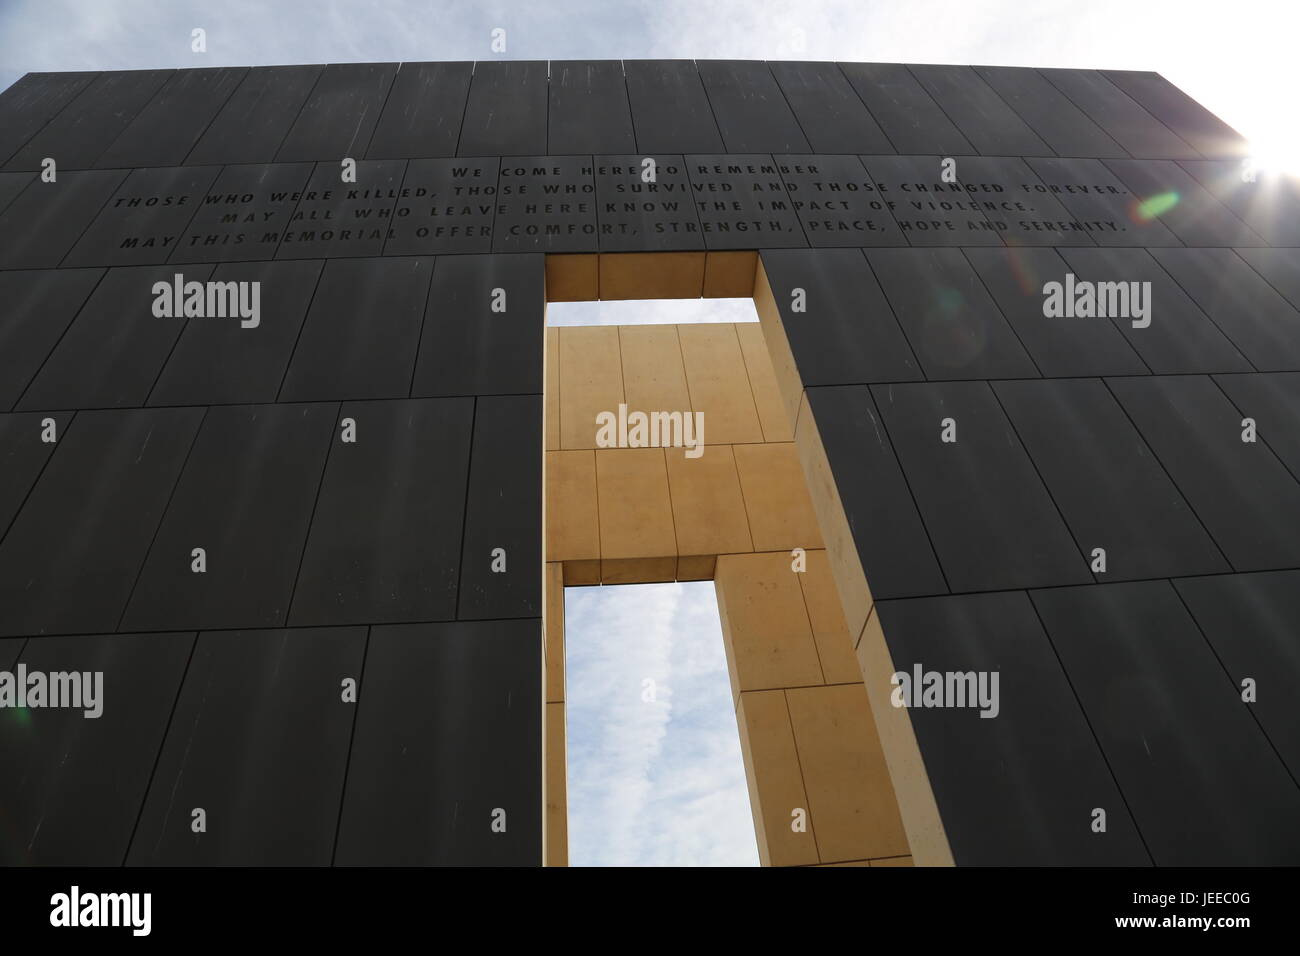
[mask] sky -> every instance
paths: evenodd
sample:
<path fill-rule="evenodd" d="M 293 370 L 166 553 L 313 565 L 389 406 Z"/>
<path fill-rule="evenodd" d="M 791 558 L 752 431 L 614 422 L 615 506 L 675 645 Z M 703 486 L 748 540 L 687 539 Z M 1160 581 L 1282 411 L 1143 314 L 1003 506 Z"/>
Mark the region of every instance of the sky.
<path fill-rule="evenodd" d="M 565 612 L 569 835 L 570 866 L 757 866 L 758 857 L 713 582 L 567 588 Z"/>
<path fill-rule="evenodd" d="M 1241 131 L 1252 142 L 1258 166 L 1300 170 L 1295 43 L 1300 33 L 1300 0 L 774 0 L 523 0 L 479 3 L 461 0 L 0 0 L 0 90 L 26 72 L 406 60 L 710 58 L 833 60 L 1155 70 Z M 567 594 L 570 862 L 589 865 L 755 864 L 757 856 L 711 583 L 573 589 Z M 550 308 L 550 324 L 634 321 L 753 321 L 751 302 L 715 300 L 676 306 L 695 310 L 691 316 L 651 302 L 614 310 L 600 302 Z M 207 52 L 191 51 L 191 30 L 206 30 Z M 493 30 L 505 29 L 506 52 L 492 52 Z M 642 701 L 642 680 L 656 681 L 656 701 Z"/>

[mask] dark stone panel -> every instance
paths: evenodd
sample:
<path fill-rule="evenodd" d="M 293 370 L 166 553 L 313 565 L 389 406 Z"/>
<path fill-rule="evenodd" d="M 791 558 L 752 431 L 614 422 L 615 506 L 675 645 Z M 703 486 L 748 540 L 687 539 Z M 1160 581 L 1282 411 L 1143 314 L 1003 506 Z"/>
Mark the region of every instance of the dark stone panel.
<path fill-rule="evenodd" d="M 944 183 L 941 179 L 941 156 L 862 156 L 862 161 L 878 193 L 886 202 L 904 237 L 914 246 L 1002 245 L 997 227 L 984 216 L 981 196 L 977 188 L 973 192 L 960 183 Z"/>
<path fill-rule="evenodd" d="M 807 388 L 807 397 L 836 485 L 872 595 L 878 599 L 945 593 L 948 589 L 915 504 L 868 387 L 864 386 Z"/>
<path fill-rule="evenodd" d="M 541 531 L 542 499 L 542 398 L 538 395 L 480 396 L 476 401 L 457 618 L 463 620 L 536 616 L 541 614 L 542 548 Z M 492 570 L 498 556 L 504 563 L 504 570 Z"/>
<path fill-rule="evenodd" d="M 812 247 L 902 246 L 906 244 L 885 200 L 856 156 L 778 155 L 774 157 L 788 194 Z"/>
<path fill-rule="evenodd" d="M 167 81 L 153 98 L 100 157 L 94 165 L 98 168 L 120 168 L 179 165 L 184 161 L 210 123 L 247 75 L 247 68 L 178 69 Z"/>
<path fill-rule="evenodd" d="M 1225 575 L 1174 581 L 1174 585 L 1240 694 L 1245 679 L 1253 680 L 1258 699 L 1247 705 L 1294 777 L 1300 777 L 1300 723 L 1295 720 L 1294 689 L 1300 685 L 1300 660 L 1295 641 L 1295 622 L 1300 619 L 1300 570 L 1243 575 Z"/>
<path fill-rule="evenodd" d="M 295 66 L 253 67 L 210 125 L 188 157 L 187 163 L 197 165 L 216 164 L 269 163 L 275 161 L 277 152 L 324 69 L 321 65 L 299 65 Z"/>
<path fill-rule="evenodd" d="M 457 154 L 461 156 L 526 156 L 544 154 L 547 148 L 548 65 L 546 61 L 480 61 L 475 63 Z"/>
<path fill-rule="evenodd" d="M 396 63 L 340 63 L 325 67 L 275 156 L 278 162 L 318 161 L 338 163 L 345 157 L 359 159 L 364 156 L 397 71 Z"/>
<path fill-rule="evenodd" d="M 144 631 L 184 627 L 207 629 L 280 626 L 284 623 L 338 412 L 337 405 L 321 403 L 309 405 L 238 405 L 209 409 L 173 494 L 123 619 L 122 629 Z M 204 549 L 206 570 L 195 573 L 193 549 Z"/>
<path fill-rule="evenodd" d="M 202 866 L 329 866 L 332 856 L 356 704 L 343 701 L 342 680 L 360 680 L 367 630 L 357 627 L 200 634 L 130 849 L 127 865 Z M 205 810 L 207 832 L 192 833 L 192 808 Z"/>
<path fill-rule="evenodd" d="M 768 64 L 813 151 L 820 154 L 890 153 L 893 146 L 835 63 L 781 61 Z"/>
<path fill-rule="evenodd" d="M 1255 170 L 1245 165 L 1243 159 L 1227 160 L 1182 161 L 1178 164 L 1193 176 L 1199 184 L 1243 221 L 1256 233 L 1274 246 L 1300 246 L 1300 184 L 1295 177 L 1284 174 Z"/>
<path fill-rule="evenodd" d="M 0 640 L 0 667 L 11 670 L 18 660 L 20 652 L 26 642 L 26 638 L 6 638 Z"/>
<path fill-rule="evenodd" d="M 1300 249 L 1243 248 L 1236 251 L 1243 258 L 1296 308 L 1300 310 Z"/>
<path fill-rule="evenodd" d="M 923 379 L 919 366 L 868 263 L 859 250 L 763 250 L 762 262 L 802 384 L 806 387 Z M 804 312 L 792 312 L 794 289 L 805 290 Z"/>
<path fill-rule="evenodd" d="M 1173 161 L 1129 160 L 1109 160 L 1106 165 L 1128 185 L 1139 201 L 1134 212 L 1140 218 L 1158 216 L 1179 239 L 1189 246 L 1258 246 L 1267 244 L 1204 189 L 1181 167 Z"/>
<path fill-rule="evenodd" d="M 474 64 L 467 62 L 425 62 L 400 64 L 387 100 L 366 153 L 370 159 L 396 158 L 455 157 Z"/>
<path fill-rule="evenodd" d="M 1063 93 L 1133 157 L 1147 159 L 1200 159 L 1198 153 L 1098 71 L 1081 69 L 1040 69 L 1039 73 Z"/>
<path fill-rule="evenodd" d="M 1022 118 L 1051 150 L 1061 157 L 1127 158 L 1127 152 L 1058 89 L 1033 68 L 980 66 L 973 68 L 995 93 Z"/>
<path fill-rule="evenodd" d="M 63 414 L 28 413 L 0 415 L 0 542 L 57 446 L 57 442 L 43 441 L 45 419 L 53 419 L 55 424 L 55 437 L 59 440 L 65 438 L 73 417 L 71 413 Z M 0 653 L 0 664 L 4 663 Z"/>
<path fill-rule="evenodd" d="M 1300 372 L 1216 376 L 1215 380 L 1244 417 L 1255 419 L 1258 440 L 1266 443 L 1295 476 L 1300 477 Z"/>
<path fill-rule="evenodd" d="M 160 317 L 154 314 L 155 284 L 161 282 L 173 289 L 175 270 L 165 266 L 144 266 L 109 270 L 45 362 L 16 407 L 23 409 L 138 407 L 144 404 L 186 323 L 191 321 L 183 316 Z M 211 265 L 193 266 L 184 281 L 204 282 L 212 272 Z M 236 321 L 204 318 L 195 321 Z"/>
<path fill-rule="evenodd" d="M 280 401 L 317 401 L 341 399 L 405 398 L 409 393 L 433 262 L 432 258 L 398 257 L 328 261 L 280 392 Z"/>
<path fill-rule="evenodd" d="M 65 264 L 72 266 L 122 266 L 165 262 L 181 242 L 189 222 L 201 205 L 203 196 L 221 171 L 216 167 L 191 167 L 143 168 L 132 171 L 66 257 Z"/>
<path fill-rule="evenodd" d="M 102 276 L 104 270 L 50 270 L 11 272 L 0 272 L 0 410 L 9 410 L 19 399 Z"/>
<path fill-rule="evenodd" d="M 905 65 L 882 63 L 840 63 L 839 67 L 898 152 L 904 154 L 920 154 L 937 153 L 948 155 L 971 154 L 977 152 Z"/>
<path fill-rule="evenodd" d="M 1254 366 L 1261 371 L 1278 371 L 1300 369 L 1300 314 L 1239 256 L 1231 249 L 1159 249 L 1151 251 L 1153 256 Z"/>
<path fill-rule="evenodd" d="M 871 249 L 865 253 L 928 379 L 956 379 L 1038 377 L 1037 369 L 960 249 Z"/>
<path fill-rule="evenodd" d="M 1101 161 L 1093 159 L 1030 158 L 1026 161 L 1043 186 L 1086 230 L 1088 237 L 1099 246 L 1180 246 L 1180 242 L 1157 217 L 1137 215 L 1137 198 Z"/>
<path fill-rule="evenodd" d="M 1300 486 L 1264 442 L 1242 442 L 1242 416 L 1208 376 L 1162 376 L 1108 380 L 1110 387 L 1237 571 L 1249 571 L 1300 566 L 1300 541 L 1293 532 L 1300 523 Z"/>
<path fill-rule="evenodd" d="M 697 66 L 727 151 L 731 153 L 806 153 L 812 151 L 785 97 L 765 62 L 736 60 L 699 60 Z"/>
<path fill-rule="evenodd" d="M 202 317 L 187 323 L 149 398 L 148 405 L 205 405 L 239 403 L 274 402 L 285 378 L 285 372 L 324 265 L 319 259 L 301 261 L 223 264 L 212 273 L 212 281 L 258 283 L 259 294 L 257 325 L 244 327 L 244 317 Z"/>
<path fill-rule="evenodd" d="M 1249 147 L 1243 137 L 1228 125 L 1157 73 L 1141 71 L 1107 70 L 1102 74 L 1173 131 L 1182 139 L 1208 158 L 1241 157 L 1249 155 Z"/>
<path fill-rule="evenodd" d="M 1015 112 L 980 77 L 972 67 L 951 65 L 913 65 L 908 68 L 958 127 L 967 140 L 981 153 L 986 155 L 1049 156 L 1054 153 Z"/>
<path fill-rule="evenodd" d="M 677 155 L 626 155 L 598 155 L 594 157 L 594 173 L 599 229 L 599 247 L 602 252 L 637 252 L 702 249 L 704 244 L 684 157 Z M 642 177 L 650 167 L 642 166 L 645 159 L 654 160 L 654 182 L 645 182 Z"/>
<path fill-rule="evenodd" d="M 284 233 L 304 193 L 313 168 L 312 163 L 239 165 L 225 167 L 201 198 L 196 199 L 193 218 L 175 244 L 168 261 L 173 263 L 241 261 L 269 259 L 274 256 Z"/>
<path fill-rule="evenodd" d="M 60 171 L 90 168 L 175 72 L 171 70 L 136 70 L 99 73 L 84 89 L 7 161 L 5 169 L 40 169 L 42 161 L 47 157 L 55 160 Z"/>
<path fill-rule="evenodd" d="M 149 410 L 80 412 L 0 547 L 0 636 L 108 632 L 116 627 L 203 415 L 198 409 L 157 409 Z"/>
<path fill-rule="evenodd" d="M 1116 317 L 1064 317 L 1056 321 L 1073 322 L 1112 322 L 1154 373 L 1165 374 L 1252 370 L 1245 358 L 1144 249 L 1070 249 L 1060 250 L 1070 271 L 1052 276 L 1051 280 L 1062 284 L 1063 299 L 1069 299 L 1065 287 L 1068 273 L 1075 275 L 1077 280 L 1093 283 L 1150 283 L 1149 296 L 1143 294 L 1147 309 L 1147 319 Z M 1133 327 L 1133 321 L 1149 321 L 1147 327 Z"/>
<path fill-rule="evenodd" d="M 0 162 L 6 160 L 38 132 L 99 75 L 94 72 L 33 72 L 26 74 L 0 94 Z"/>
<path fill-rule="evenodd" d="M 1091 579 L 1087 564 L 986 382 L 947 382 L 872 386 L 872 391 L 952 591 L 957 592 L 1083 583 Z M 942 421 L 950 418 L 955 422 L 956 442 L 941 441 Z"/>
<path fill-rule="evenodd" d="M 1048 281 L 1059 281 L 1068 268 L 1055 250 L 1036 248 L 973 248 L 962 251 L 1044 377 L 1146 374 L 1147 368 L 1112 322 L 1086 319 L 1046 318 L 1043 313 L 1044 300 L 1043 287 Z"/>
<path fill-rule="evenodd" d="M 1143 866 L 1151 862 L 1120 792 L 1033 607 L 1023 591 L 885 602 L 876 605 L 895 668 L 909 676 L 930 671 L 997 676 L 997 713 L 983 718 L 980 711 L 994 712 L 987 703 L 962 708 L 909 706 L 909 715 L 956 864 L 982 866 Z M 1107 830 L 1103 833 L 1092 832 L 1093 811 L 1098 806 L 1107 810 Z"/>
<path fill-rule="evenodd" d="M 38 174 L 31 172 L 11 172 L 7 173 L 0 173 L 0 213 L 29 185 L 37 181 Z"/>
<path fill-rule="evenodd" d="M 503 160 L 501 164 L 493 252 L 597 252 L 598 244 L 594 169 L 591 157 L 560 157 L 535 156 Z"/>
<path fill-rule="evenodd" d="M 56 268 L 128 175 L 124 170 L 87 170 L 60 173 L 56 183 L 33 182 L 0 213 L 0 269 Z"/>
<path fill-rule="evenodd" d="M 379 256 L 391 232 L 393 212 L 398 199 L 407 164 L 405 160 L 363 160 L 356 163 L 356 182 L 343 183 L 341 164 L 326 162 L 317 164 L 281 238 L 276 254 L 278 259 L 342 256 Z"/>
<path fill-rule="evenodd" d="M 396 255 L 488 252 L 491 248 L 499 177 L 500 158 L 480 159 L 429 158 L 409 161 L 389 227 L 389 235 L 384 247 L 385 254 Z"/>
<path fill-rule="evenodd" d="M 561 155 L 628 152 L 636 149 L 630 108 L 621 62 L 617 60 L 551 61 L 550 66 L 547 148 L 549 155 Z"/>
<path fill-rule="evenodd" d="M 443 256 L 436 261 L 425 314 L 412 392 L 414 397 L 503 394 L 541 394 L 545 316 L 544 256 L 528 255 Z M 504 292 L 503 309 L 494 311 L 497 289 Z"/>
<path fill-rule="evenodd" d="M 1300 856 L 1300 832 L 1294 824 L 1300 811 L 1300 793 L 1237 695 L 1233 685 L 1167 581 L 1041 590 L 1030 593 L 1155 863 L 1160 866 L 1293 865 Z"/>
<path fill-rule="evenodd" d="M 806 247 L 807 240 L 783 184 L 777 164 L 769 155 L 690 155 L 685 158 L 706 247 L 711 250 Z"/>
<path fill-rule="evenodd" d="M 956 175 L 959 184 L 966 188 L 969 200 L 979 203 L 986 219 L 995 226 L 1007 246 L 1090 245 L 1093 228 L 1088 223 L 1076 220 L 1034 174 L 1024 160 L 1014 157 L 963 157 L 956 161 Z"/>
<path fill-rule="evenodd" d="M 288 620 L 291 625 L 385 623 L 454 619 L 473 413 L 472 398 L 345 403 L 339 415 L 355 424 L 355 442 L 344 442 L 341 427 L 336 430 Z"/>
<path fill-rule="evenodd" d="M 99 692 L 102 715 L 90 719 L 84 709 L 31 708 L 22 719 L 0 720 L 0 760 L 7 770 L 0 778 L 0 803 L 5 809 L 6 826 L 0 830 L 0 865 L 117 867 L 123 863 L 194 642 L 192 634 L 103 635 L 30 639 L 21 659 L 28 671 L 54 672 L 103 673 Z M 188 806 L 183 813 L 188 827 Z"/>
<path fill-rule="evenodd" d="M 542 653 L 539 619 L 373 627 L 335 856 L 338 865 L 540 865 L 542 861 Z M 504 812 L 505 832 L 493 832 L 499 810 Z"/>
<path fill-rule="evenodd" d="M 1231 571 L 1229 565 L 1102 381 L 1098 378 L 994 383 L 994 390 L 1086 557 L 1091 561 L 1094 547 L 1105 549 L 1106 571 L 1093 573 L 1098 581 L 1128 580 Z"/>
<path fill-rule="evenodd" d="M 635 130 L 637 149 L 644 154 L 671 153 L 721 153 L 725 149 L 708 99 L 694 62 L 690 60 L 629 60 L 624 62 L 625 77 Z"/>

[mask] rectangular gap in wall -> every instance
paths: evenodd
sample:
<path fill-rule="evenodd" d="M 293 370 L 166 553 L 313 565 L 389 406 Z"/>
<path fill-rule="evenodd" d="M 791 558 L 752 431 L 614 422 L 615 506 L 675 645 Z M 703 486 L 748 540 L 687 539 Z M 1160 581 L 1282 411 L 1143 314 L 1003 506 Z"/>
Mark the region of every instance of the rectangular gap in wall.
<path fill-rule="evenodd" d="M 670 324 L 727 323 L 746 323 L 759 321 L 752 297 L 738 298 L 680 299 L 650 299 L 551 303 L 547 309 L 547 325 L 551 327 Z"/>
<path fill-rule="evenodd" d="M 713 582 L 565 588 L 567 785 L 569 866 L 758 866 L 758 851 Z"/>

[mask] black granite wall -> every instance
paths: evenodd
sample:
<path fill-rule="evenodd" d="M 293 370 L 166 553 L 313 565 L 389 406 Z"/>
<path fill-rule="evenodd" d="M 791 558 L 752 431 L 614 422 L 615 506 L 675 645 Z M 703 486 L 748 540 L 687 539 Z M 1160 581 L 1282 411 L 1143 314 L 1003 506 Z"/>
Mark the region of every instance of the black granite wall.
<path fill-rule="evenodd" d="M 761 249 L 898 667 L 1001 670 L 1001 716 L 922 709 L 911 714 L 958 863 L 1293 863 L 1300 859 L 1300 741 L 1291 700 L 1300 680 L 1300 521 L 1300 190 L 1275 176 L 1242 181 L 1240 137 L 1155 74 L 880 64 L 606 61 L 370 64 L 25 76 L 0 99 L 0 669 L 104 671 L 104 716 L 40 709 L 0 712 L 0 863 L 535 863 L 540 861 L 542 252 Z M 1043 318 L 1041 286 L 1069 271 L 1084 280 L 1152 282 L 1153 322 Z M 152 285 L 184 279 L 260 282 L 262 321 L 154 316 Z M 957 188 L 940 180 L 940 159 L 956 159 Z M 939 442 L 942 417 L 957 420 L 958 442 Z M 1258 442 L 1241 442 L 1242 417 L 1258 421 Z M 1241 679 L 1258 681 L 1258 702 L 1240 701 Z M 1089 571 L 1092 548 L 1107 549 L 1107 571 Z M 1107 833 L 1089 829 L 1095 807 L 1107 809 Z M 789 310 L 793 288 L 807 291 L 807 312 Z M 347 678 L 361 681 L 358 703 L 342 700 Z M 206 810 L 207 832 L 191 831 L 193 809 Z"/>

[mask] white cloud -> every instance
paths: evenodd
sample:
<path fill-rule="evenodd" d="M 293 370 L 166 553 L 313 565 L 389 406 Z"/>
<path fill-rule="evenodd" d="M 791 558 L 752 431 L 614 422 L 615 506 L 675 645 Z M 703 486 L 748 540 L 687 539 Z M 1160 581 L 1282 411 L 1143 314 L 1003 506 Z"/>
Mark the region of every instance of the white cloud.
<path fill-rule="evenodd" d="M 757 852 L 712 583 L 696 583 L 569 589 L 566 594 L 568 781 L 570 863 L 576 865 L 756 865 Z M 657 701 L 643 701 L 644 680 L 654 680 Z"/>

